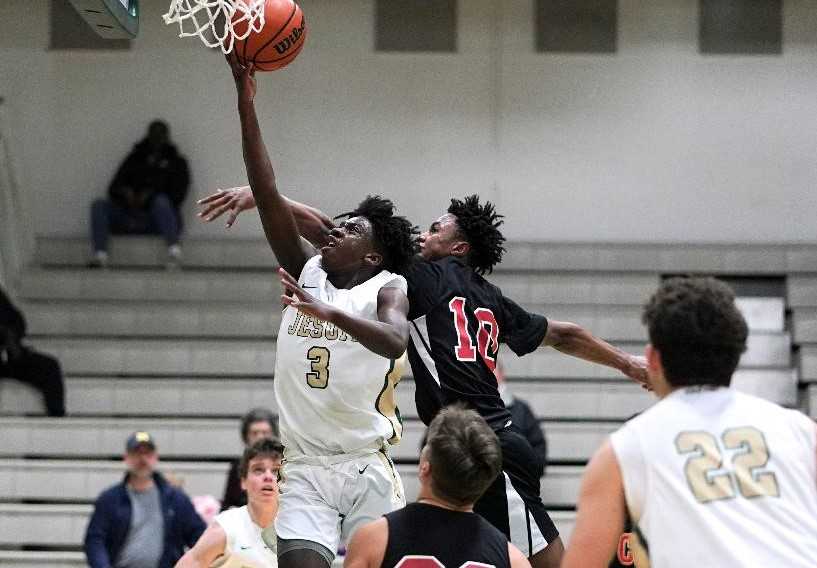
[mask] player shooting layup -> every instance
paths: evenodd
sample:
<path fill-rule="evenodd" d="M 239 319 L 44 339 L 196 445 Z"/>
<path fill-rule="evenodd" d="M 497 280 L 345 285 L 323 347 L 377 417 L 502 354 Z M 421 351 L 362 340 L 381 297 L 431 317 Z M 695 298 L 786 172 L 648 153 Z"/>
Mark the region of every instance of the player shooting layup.
<path fill-rule="evenodd" d="M 414 230 L 408 220 L 394 215 L 391 201 L 369 197 L 330 233 L 319 253 L 301 239 L 289 204 L 277 189 L 274 173 L 262 139 L 253 102 L 256 86 L 251 67 L 245 69 L 228 57 L 237 87 L 245 166 L 267 239 L 281 267 L 281 279 L 287 295 L 282 298 L 285 306 L 278 338 L 274 386 L 280 414 L 280 428 L 285 450 L 280 489 L 280 507 L 276 521 L 279 567 L 323 568 L 331 564 L 340 541 L 345 541 L 357 526 L 405 504 L 402 485 L 388 454 L 388 444 L 399 441 L 401 428 L 394 400 L 394 388 L 401 375 L 400 363 L 408 342 L 406 281 L 395 273 L 407 265 L 414 252 Z"/>

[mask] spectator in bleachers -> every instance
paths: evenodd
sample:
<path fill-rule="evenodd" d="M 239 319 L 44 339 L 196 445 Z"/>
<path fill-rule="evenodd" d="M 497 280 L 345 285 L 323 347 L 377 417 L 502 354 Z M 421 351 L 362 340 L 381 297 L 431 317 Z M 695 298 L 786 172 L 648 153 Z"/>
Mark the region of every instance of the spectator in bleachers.
<path fill-rule="evenodd" d="M 502 450 L 497 436 L 485 420 L 476 412 L 459 404 L 442 408 L 428 427 L 428 440 L 421 453 L 418 474 L 420 489 L 417 501 L 361 527 L 353 534 L 344 564 L 344 568 L 390 568 L 396 566 L 494 566 L 498 568 L 530 568 L 530 564 L 518 548 L 509 542 L 505 535 L 474 512 L 474 505 L 502 470 Z"/>
<path fill-rule="evenodd" d="M 538 420 L 527 402 L 515 396 L 505 379 L 504 368 L 500 362 L 495 370 L 500 395 L 506 407 L 510 411 L 513 423 L 529 442 L 537 456 L 540 473 L 540 477 L 544 475 L 547 461 L 547 442 Z"/>
<path fill-rule="evenodd" d="M 240 462 L 240 480 L 248 495 L 249 504 L 220 513 L 198 541 L 179 561 L 175 568 L 208 568 L 212 566 L 240 566 L 244 568 L 275 568 L 277 564 L 277 540 L 274 523 L 278 508 L 278 489 L 277 480 L 283 454 L 283 448 L 280 443 L 268 438 L 263 438 L 246 448 Z"/>
<path fill-rule="evenodd" d="M 59 362 L 52 356 L 35 351 L 23 343 L 26 332 L 26 323 L 22 314 L 12 303 L 4 291 L 0 287 L 0 377 L 12 378 L 35 387 L 42 392 L 48 415 L 60 417 L 65 415 L 65 392 L 62 372 Z"/>
<path fill-rule="evenodd" d="M 156 469 L 159 458 L 154 438 L 146 432 L 136 432 L 127 439 L 124 460 L 128 470 L 123 481 L 105 490 L 97 499 L 85 536 L 85 551 L 89 568 L 171 568 L 181 557 L 186 547 L 192 547 L 207 527 L 195 511 L 190 499 L 180 490 L 170 485 Z"/>
<path fill-rule="evenodd" d="M 187 161 L 170 141 L 168 124 L 159 119 L 150 123 L 146 137 L 138 143 L 120 166 L 108 190 L 108 198 L 95 200 L 91 209 L 91 220 L 93 252 L 90 267 L 106 267 L 108 262 L 108 243 L 110 234 L 161 234 L 168 247 L 167 268 L 177 267 L 181 259 L 180 237 L 182 220 L 180 212 L 181 205 L 187 195 L 190 179 Z"/>
<path fill-rule="evenodd" d="M 267 438 L 277 439 L 279 435 L 277 425 L 277 417 L 269 410 L 265 408 L 254 408 L 242 417 L 241 424 L 241 437 L 246 447 L 250 447 L 259 440 Z M 221 506 L 222 511 L 235 507 L 240 507 L 247 504 L 247 493 L 242 489 L 240 471 L 240 458 L 230 462 L 230 468 L 228 474 Z"/>

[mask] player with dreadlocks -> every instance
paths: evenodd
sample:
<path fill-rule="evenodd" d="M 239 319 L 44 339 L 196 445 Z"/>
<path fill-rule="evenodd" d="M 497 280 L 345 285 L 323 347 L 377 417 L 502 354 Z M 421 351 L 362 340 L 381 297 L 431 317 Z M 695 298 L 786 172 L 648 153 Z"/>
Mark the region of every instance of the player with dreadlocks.
<path fill-rule="evenodd" d="M 641 384 L 646 382 L 645 362 L 597 338 L 576 324 L 551 320 L 523 309 L 484 278 L 502 260 L 504 237 L 500 230 L 503 220 L 490 202 L 481 203 L 476 194 L 461 200 L 453 198 L 446 214 L 438 218 L 419 238 L 420 256 L 405 273 L 408 285 L 410 331 L 409 360 L 416 385 L 416 404 L 421 419 L 428 425 L 442 407 L 460 401 L 477 410 L 495 430 L 502 446 L 503 472 L 473 508 L 505 534 L 528 557 L 534 568 L 559 566 L 563 550 L 561 539 L 541 500 L 536 456 L 527 441 L 511 422 L 511 416 L 501 399 L 494 373 L 500 344 L 505 343 L 519 356 L 529 353 L 541 346 L 550 346 L 566 354 L 614 368 Z M 202 217 L 209 221 L 229 211 L 231 224 L 239 213 L 256 205 L 245 188 L 233 188 L 204 199 Z M 314 241 L 321 241 L 323 234 L 334 225 L 329 218 L 315 209 L 295 203 L 301 233 Z"/>
<path fill-rule="evenodd" d="M 269 243 L 279 263 L 284 308 L 277 340 L 274 388 L 280 416 L 280 431 L 285 450 L 281 475 L 279 511 L 275 523 L 279 567 L 328 568 L 341 541 L 345 542 L 358 526 L 406 504 L 402 484 L 389 454 L 389 446 L 400 441 L 402 429 L 393 391 L 400 378 L 408 339 L 406 281 L 400 274 L 414 257 L 416 229 L 403 217 L 396 216 L 391 200 L 368 196 L 335 227 L 328 232 L 319 250 L 300 238 L 290 202 L 280 194 L 261 133 L 253 101 L 257 86 L 251 68 L 244 68 L 228 56 L 236 85 L 244 159 L 250 186 Z"/>

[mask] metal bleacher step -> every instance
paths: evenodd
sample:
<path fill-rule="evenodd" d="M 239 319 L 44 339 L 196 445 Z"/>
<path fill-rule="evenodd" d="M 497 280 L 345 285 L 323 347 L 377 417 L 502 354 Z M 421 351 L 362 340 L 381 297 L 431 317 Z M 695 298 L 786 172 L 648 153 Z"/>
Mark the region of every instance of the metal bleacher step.
<path fill-rule="evenodd" d="M 817 275 L 814 274 L 817 263 L 814 263 L 811 268 L 812 274 L 791 274 L 786 278 L 787 286 L 787 301 L 789 306 L 794 308 L 807 307 L 817 307 Z"/>
<path fill-rule="evenodd" d="M 798 272 L 812 272 L 817 264 L 817 247 L 808 245 L 680 244 L 534 242 L 510 241 L 505 244 L 507 250 L 497 270 L 527 270 L 545 267 L 551 270 L 596 271 L 639 271 L 673 273 L 776 274 Z M 186 238 L 183 243 L 185 265 L 192 267 L 270 267 L 274 261 L 268 245 L 263 238 L 225 238 Z M 166 249 L 160 238 L 139 236 L 116 237 L 111 242 L 111 261 L 114 266 L 161 266 L 165 259 Z M 41 265 L 67 267 L 82 266 L 88 261 L 89 245 L 87 237 L 62 237 L 38 236 L 36 258 Z"/>
<path fill-rule="evenodd" d="M 54 269 L 31 269 L 22 275 L 20 288 L 23 300 L 135 300 L 160 302 L 197 301 L 266 301 L 275 306 L 279 305 L 281 288 L 276 274 L 271 271 L 246 271 L 240 272 L 220 270 L 194 271 Z M 505 294 L 521 304 L 583 304 L 640 305 L 656 287 L 659 276 L 621 273 L 548 273 L 545 279 L 541 274 L 504 272 L 491 275 L 488 279 L 502 289 Z"/>
<path fill-rule="evenodd" d="M 800 359 L 800 380 L 807 383 L 817 383 L 817 344 L 806 344 L 801 346 L 799 355 Z"/>
<path fill-rule="evenodd" d="M 125 470 L 124 464 L 120 461 L 58 460 L 0 460 L 0 499 L 7 501 L 31 500 L 61 502 L 93 502 L 102 490 L 122 480 Z M 227 462 L 177 462 L 161 460 L 159 471 L 181 485 L 185 492 L 192 496 L 199 495 L 212 495 L 219 499 L 223 492 L 228 466 Z"/>
<path fill-rule="evenodd" d="M 805 409 L 807 414 L 813 419 L 817 420 L 817 384 L 809 384 L 806 389 L 805 396 Z"/>
<path fill-rule="evenodd" d="M 227 378 L 186 378 L 180 379 L 101 377 L 70 377 L 66 379 L 67 409 L 70 416 L 240 416 L 253 406 L 263 406 L 277 412 L 272 380 L 268 378 L 247 379 Z M 654 398 L 634 384 L 625 381 L 610 383 L 527 380 L 511 380 L 511 390 L 530 405 L 539 418 L 590 419 L 623 419 L 648 407 Z M 13 380 L 0 382 L 0 415 L 36 414 L 44 412 L 40 394 L 31 387 Z M 418 418 L 414 400 L 415 386 L 414 380 L 404 379 L 396 388 L 397 401 L 402 417 L 411 419 Z"/>
<path fill-rule="evenodd" d="M 87 564 L 84 552 L 70 550 L 62 551 L 0 550 L 0 568 L 86 568 Z"/>
<path fill-rule="evenodd" d="M 0 460 L 0 498 L 6 502 L 31 501 L 80 504 L 93 502 L 102 490 L 121 481 L 124 473 L 123 463 L 115 461 L 64 460 Z M 165 476 L 179 484 L 189 496 L 210 495 L 220 500 L 223 492 L 228 464 L 224 462 L 172 462 L 163 460 L 158 468 Z M 575 507 L 583 466 L 550 466 L 541 481 L 542 487 L 541 494 L 546 507 Z M 419 491 L 419 482 L 416 465 L 404 464 L 397 467 L 403 483 L 407 501 L 415 501 Z M 53 483 L 53 479 L 59 479 L 59 484 Z"/>
<path fill-rule="evenodd" d="M 65 336 L 134 337 L 162 336 L 199 337 L 260 337 L 271 338 L 277 335 L 280 324 L 280 310 L 277 305 L 261 302 L 181 302 L 60 300 L 54 301 L 29 301 L 20 304 L 29 323 L 29 335 L 33 337 Z M 577 305 L 547 305 L 525 304 L 525 310 L 546 315 L 549 319 L 574 322 L 609 340 L 646 341 L 646 331 L 640 320 L 641 308 L 637 306 Z"/>
<path fill-rule="evenodd" d="M 23 457 L 72 458 L 82 457 L 111 458 L 122 454 L 124 440 L 135 430 L 146 430 L 152 433 L 165 460 L 203 458 L 209 460 L 231 459 L 241 452 L 237 419 L 219 418 L 204 419 L 132 418 L 77 418 L 1 417 L 0 422 L 0 457 L 17 458 Z M 609 433 L 621 425 L 621 421 L 580 422 L 543 421 L 541 425 L 549 440 L 549 459 L 554 462 L 567 463 L 583 463 L 588 459 Z M 390 449 L 395 460 L 414 462 L 418 459 L 420 446 L 425 428 L 419 420 L 405 420 L 402 442 Z"/>
<path fill-rule="evenodd" d="M 813 307 L 800 307 L 792 309 L 792 324 L 793 342 L 799 345 L 813 343 L 817 343 L 817 306 Z"/>
<path fill-rule="evenodd" d="M 92 509 L 92 505 L 32 505 L 0 504 L 0 545 L 57 546 L 80 546 Z M 562 534 L 563 541 L 568 541 L 575 522 L 575 513 L 571 511 L 558 511 L 550 514 Z"/>
<path fill-rule="evenodd" d="M 109 338 L 85 337 L 81 338 L 42 338 L 37 341 L 37 348 L 58 357 L 67 375 L 96 374 L 225 375 L 266 375 L 273 373 L 276 343 L 272 340 L 190 338 L 168 340 L 152 338 Z M 621 375 L 615 370 L 566 356 L 552 349 L 542 348 L 521 358 L 509 353 L 503 358 L 508 376 L 523 378 L 617 378 Z M 750 334 L 747 348 L 741 360 L 741 367 L 783 368 L 791 366 L 790 341 L 787 333 L 775 334 Z M 618 347 L 635 354 L 643 354 L 644 342 L 614 342 Z"/>

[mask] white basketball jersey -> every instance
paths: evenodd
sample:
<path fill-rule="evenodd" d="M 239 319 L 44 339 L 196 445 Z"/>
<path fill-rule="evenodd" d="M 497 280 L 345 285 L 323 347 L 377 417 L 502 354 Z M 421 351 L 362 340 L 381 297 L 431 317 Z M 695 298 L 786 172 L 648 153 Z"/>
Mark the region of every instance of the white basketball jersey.
<path fill-rule="evenodd" d="M 225 553 L 212 564 L 212 568 L 277 568 L 277 560 L 276 541 L 273 525 L 266 530 L 272 532 L 266 540 L 262 537 L 262 529 L 252 521 L 247 506 L 225 510 L 215 517 L 215 522 L 219 524 L 226 533 L 226 542 Z"/>
<path fill-rule="evenodd" d="M 652 567 L 814 567 L 817 563 L 817 425 L 804 415 L 761 399 L 726 388 L 680 388 L 613 434 L 610 439 L 622 473 L 626 499 L 633 523 L 643 537 Z"/>
<path fill-rule="evenodd" d="M 386 443 L 397 444 L 402 432 L 394 390 L 402 375 L 405 357 L 395 361 L 373 353 L 334 325 L 305 314 L 291 307 L 285 307 L 278 336 L 274 385 L 280 418 L 280 429 L 287 460 L 300 455 L 325 456 L 381 449 Z M 403 277 L 384 271 L 351 289 L 337 289 L 330 282 L 320 264 L 321 256 L 315 256 L 308 261 L 301 272 L 299 283 L 309 293 L 325 302 L 354 315 L 371 320 L 377 321 L 377 298 L 380 288 L 395 287 L 405 292 L 408 285 Z"/>

